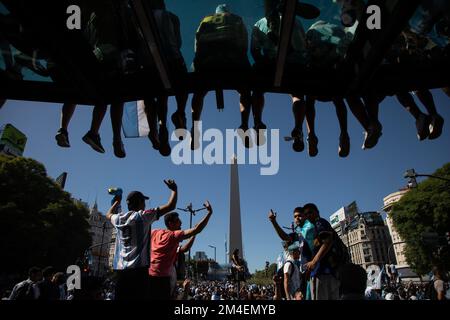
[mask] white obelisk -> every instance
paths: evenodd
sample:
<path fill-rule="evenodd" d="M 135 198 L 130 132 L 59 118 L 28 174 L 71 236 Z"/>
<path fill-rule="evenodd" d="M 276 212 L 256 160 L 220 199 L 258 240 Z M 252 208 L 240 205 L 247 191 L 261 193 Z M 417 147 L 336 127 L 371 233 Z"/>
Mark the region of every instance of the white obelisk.
<path fill-rule="evenodd" d="M 236 155 L 232 157 L 231 168 L 230 191 L 230 214 L 229 237 L 229 245 L 228 249 L 229 255 L 228 257 L 231 264 L 231 257 L 235 249 L 239 249 L 240 258 L 244 259 L 244 255 L 242 243 L 241 213 L 240 206 L 240 197 L 239 184 L 238 167 Z"/>

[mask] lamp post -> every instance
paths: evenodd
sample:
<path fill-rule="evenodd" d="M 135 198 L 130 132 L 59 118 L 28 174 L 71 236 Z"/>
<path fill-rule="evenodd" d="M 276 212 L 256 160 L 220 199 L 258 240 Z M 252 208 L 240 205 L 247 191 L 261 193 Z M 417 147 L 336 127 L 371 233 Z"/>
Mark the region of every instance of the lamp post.
<path fill-rule="evenodd" d="M 192 217 L 198 212 L 206 209 L 205 207 L 197 209 L 193 209 L 192 203 L 191 203 L 185 208 L 177 208 L 177 209 L 190 214 L 190 223 L 189 228 L 192 229 Z M 188 254 L 188 263 L 189 267 L 188 271 L 188 275 L 189 277 L 191 258 L 191 249 L 189 249 Z"/>
<path fill-rule="evenodd" d="M 425 174 L 420 174 L 416 173 L 415 169 L 409 169 L 404 173 L 404 177 L 405 179 L 407 178 L 409 179 L 408 183 L 408 187 L 411 188 L 415 188 L 418 186 L 416 178 L 419 177 L 425 177 L 442 180 L 448 182 L 450 182 L 450 179 L 433 175 Z"/>
<path fill-rule="evenodd" d="M 214 249 L 214 261 L 217 262 L 216 257 L 216 247 L 211 245 L 208 245 L 209 247 Z"/>

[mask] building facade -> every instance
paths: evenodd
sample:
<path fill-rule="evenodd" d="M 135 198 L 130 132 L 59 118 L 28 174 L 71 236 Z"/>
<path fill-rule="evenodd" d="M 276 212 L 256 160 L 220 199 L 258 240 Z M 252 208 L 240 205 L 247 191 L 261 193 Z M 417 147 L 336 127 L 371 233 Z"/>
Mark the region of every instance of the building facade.
<path fill-rule="evenodd" d="M 208 260 L 208 258 L 205 252 L 201 251 L 196 251 L 198 252 L 195 252 L 193 259 L 195 261 L 204 261 Z"/>
<path fill-rule="evenodd" d="M 90 268 L 90 275 L 103 277 L 110 269 L 109 265 L 110 247 L 112 232 L 112 225 L 107 220 L 105 216 L 98 210 L 97 204 L 96 202 L 90 210 L 89 222 L 90 226 L 90 232 L 92 239 L 92 246 L 89 248 L 90 258 L 89 264 Z"/>
<path fill-rule="evenodd" d="M 365 269 L 371 265 L 378 265 L 380 266 L 389 263 L 388 251 L 392 243 L 388 228 L 385 224 L 381 215 L 379 212 L 367 212 L 365 213 L 360 213 L 351 219 L 346 224 L 342 234 L 340 237 L 348 249 L 351 259 L 353 263 L 361 266 Z"/>
<path fill-rule="evenodd" d="M 396 262 L 398 268 L 409 267 L 404 252 L 405 248 L 405 244 L 398 233 L 393 224 L 392 215 L 392 209 L 395 203 L 397 203 L 410 189 L 404 189 L 391 194 L 387 196 L 383 199 L 384 204 L 383 209 L 387 214 L 387 218 L 386 220 L 390 233 L 393 243 L 392 248 L 395 254 L 395 258 Z"/>

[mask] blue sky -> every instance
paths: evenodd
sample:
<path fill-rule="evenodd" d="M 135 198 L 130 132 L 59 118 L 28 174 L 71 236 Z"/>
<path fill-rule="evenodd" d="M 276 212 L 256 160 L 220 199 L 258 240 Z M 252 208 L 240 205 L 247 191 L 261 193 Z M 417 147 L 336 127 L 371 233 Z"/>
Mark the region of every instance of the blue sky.
<path fill-rule="evenodd" d="M 333 105 L 317 103 L 317 134 L 319 138 L 319 156 L 311 160 L 306 153 L 293 153 L 290 143 L 282 142 L 282 136 L 289 135 L 293 125 L 290 102 L 288 95 L 267 94 L 264 118 L 269 128 L 280 129 L 280 169 L 278 175 L 261 177 L 259 165 L 243 165 L 239 166 L 244 250 L 251 271 L 263 268 L 266 260 L 274 262 L 280 250 L 280 242 L 267 219 L 268 212 L 271 208 L 278 212 L 279 222 L 288 227 L 292 220 L 292 211 L 294 207 L 313 201 L 318 205 L 322 215 L 327 218 L 342 206 L 356 200 L 362 211 L 381 210 L 383 197 L 405 185 L 403 174 L 406 169 L 414 168 L 421 173 L 430 173 L 449 161 L 450 132 L 447 125 L 441 138 L 436 141 L 419 142 L 416 137 L 414 121 L 393 98 L 387 98 L 380 107 L 380 119 L 384 126 L 384 134 L 376 148 L 368 151 L 361 150 L 363 139 L 363 130 L 349 112 L 349 129 L 352 145 L 350 157 L 341 160 L 337 155 L 339 129 Z M 75 197 L 93 203 L 97 196 L 100 211 L 108 210 L 111 198 L 107 193 L 107 188 L 113 186 L 123 187 L 126 193 L 132 190 L 140 190 L 151 197 L 149 208 L 166 202 L 170 193 L 163 183 L 163 179 L 174 178 L 179 186 L 179 196 L 178 207 L 184 207 L 191 201 L 196 209 L 208 198 L 214 209 L 214 214 L 208 226 L 196 241 L 192 251 L 204 251 L 212 258 L 214 253 L 208 245 L 217 246 L 217 257 L 220 263 L 225 260 L 224 243 L 228 229 L 230 168 L 226 165 L 213 166 L 201 165 L 174 166 L 169 158 L 163 158 L 151 148 L 148 139 L 124 139 L 128 158 L 118 159 L 113 156 L 111 127 L 108 113 L 101 128 L 102 141 L 107 153 L 102 155 L 95 152 L 80 139 L 89 128 L 92 106 L 78 106 L 69 128 L 71 149 L 62 149 L 55 144 L 54 136 L 59 127 L 61 105 L 38 102 L 8 101 L 0 111 L 0 125 L 11 123 L 27 135 L 28 140 L 24 156 L 36 159 L 46 166 L 49 176 L 54 178 L 64 171 L 69 173 L 66 188 Z M 236 128 L 239 124 L 238 96 L 234 91 L 225 92 L 225 112 L 217 112 L 214 94 L 207 95 L 203 116 L 203 128 L 217 128 L 223 131 L 228 128 Z M 450 100 L 440 91 L 433 91 L 438 109 L 446 121 L 450 121 Z M 189 215 L 181 213 L 184 228 L 189 226 Z M 169 115 L 175 110 L 174 101 L 170 98 Z M 157 222 L 155 227 L 164 227 L 163 222 Z M 200 221 L 197 215 L 193 223 Z"/>

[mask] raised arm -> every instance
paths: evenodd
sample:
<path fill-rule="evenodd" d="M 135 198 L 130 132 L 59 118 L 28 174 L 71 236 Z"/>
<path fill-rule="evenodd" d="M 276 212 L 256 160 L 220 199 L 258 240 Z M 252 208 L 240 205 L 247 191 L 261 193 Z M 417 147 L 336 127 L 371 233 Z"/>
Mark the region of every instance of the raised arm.
<path fill-rule="evenodd" d="M 276 220 L 276 213 L 271 209 L 268 216 L 274 228 L 281 240 L 285 241 L 289 241 L 290 240 L 289 235 L 285 232 L 283 230 L 279 225 Z"/>
<path fill-rule="evenodd" d="M 172 211 L 176 208 L 177 200 L 177 186 L 174 180 L 164 180 L 164 182 L 167 186 L 172 192 L 169 199 L 168 203 L 159 207 L 159 216 L 161 216 L 167 213 Z"/>
<path fill-rule="evenodd" d="M 116 200 L 107 212 L 106 215 L 107 220 L 109 220 L 110 221 L 112 216 L 115 214 L 117 214 L 117 210 L 120 205 L 121 199 L 121 197 L 116 196 Z"/>
<path fill-rule="evenodd" d="M 179 253 L 184 253 L 188 252 L 191 248 L 195 240 L 195 236 L 194 236 L 189 239 L 189 240 L 185 245 L 180 248 Z"/>
<path fill-rule="evenodd" d="M 194 228 L 185 230 L 184 233 L 183 239 L 187 239 L 188 238 L 196 235 L 200 233 L 206 226 L 211 216 L 213 211 L 211 206 L 209 202 L 207 200 L 204 205 L 208 212 L 207 214 Z"/>

